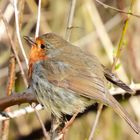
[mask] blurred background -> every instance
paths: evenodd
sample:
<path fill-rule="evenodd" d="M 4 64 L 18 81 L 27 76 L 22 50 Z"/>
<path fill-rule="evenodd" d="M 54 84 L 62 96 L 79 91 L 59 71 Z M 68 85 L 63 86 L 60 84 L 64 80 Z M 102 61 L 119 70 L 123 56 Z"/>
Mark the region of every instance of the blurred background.
<path fill-rule="evenodd" d="M 140 17 L 130 16 L 118 12 L 100 4 L 94 0 L 77 0 L 75 8 L 73 23 L 71 30 L 70 42 L 97 56 L 101 63 L 111 69 L 111 65 L 113 61 L 113 57 L 115 56 L 120 39 L 123 31 L 123 27 L 128 17 L 129 19 L 128 26 L 121 51 L 119 62 L 117 63 L 115 72 L 120 78 L 122 80 L 128 84 L 131 84 L 132 88 L 138 90 L 140 89 L 139 82 L 140 84 Z M 39 34 L 41 35 L 50 32 L 54 32 L 64 37 L 66 32 L 70 5 L 70 0 L 42 0 L 41 5 L 41 10 L 40 29 Z M 109 108 L 105 108 L 103 111 L 95 133 L 94 140 L 136 140 L 140 139 L 140 136 L 134 133 L 132 129 Z M 35 113 L 31 113 L 10 120 L 8 140 L 41 140 L 43 137 L 40 124 L 37 119 Z M 26 55 L 28 56 L 30 48 L 26 43 L 23 38 L 24 35 L 35 37 L 35 35 L 37 16 L 38 0 L 18 0 L 17 7 L 18 7 L 19 25 L 20 34 Z M 9 69 L 13 56 L 11 49 L 11 45 L 5 26 L 0 17 L 0 97 L 7 96 L 7 88 L 9 76 Z M 65 137 L 66 140 L 84 140 L 88 139 L 97 112 L 91 110 L 76 119 L 68 131 Z M 27 78 L 27 69 L 25 61 L 20 48 L 16 30 L 13 0 L 0 0 L 0 10 L 8 23 L 8 32 L 10 33 L 23 68 Z M 120 101 L 122 105 L 129 113 L 134 118 L 140 123 L 140 113 L 139 109 L 140 107 L 139 96 L 132 97 L 126 100 L 122 94 Z M 21 92 L 26 88 L 26 86 L 22 77 L 20 69 L 16 61 L 15 66 L 15 74 L 13 84 L 12 91 Z M 131 4 L 131 0 L 99 0 L 103 3 L 127 12 Z M 43 121 L 46 126 L 50 126 L 48 120 L 50 120 L 50 112 L 43 110 L 39 111 L 39 112 Z M 140 15 L 140 0 L 134 0 L 133 9 L 133 13 Z M 22 104 L 10 108 L 10 111 L 18 110 L 29 105 L 27 104 Z M 2 127 L 2 122 L 0 122 L 0 127 Z M 116 90 L 111 86 L 114 92 Z"/>

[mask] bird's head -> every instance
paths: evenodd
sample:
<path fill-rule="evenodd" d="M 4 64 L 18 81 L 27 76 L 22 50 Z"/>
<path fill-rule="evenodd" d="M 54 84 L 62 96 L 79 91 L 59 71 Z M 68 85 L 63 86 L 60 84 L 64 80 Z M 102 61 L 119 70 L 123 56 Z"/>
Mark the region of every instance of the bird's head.
<path fill-rule="evenodd" d="M 64 39 L 57 35 L 53 33 L 49 33 L 45 34 L 36 38 L 37 39 L 30 38 L 32 37 L 24 36 L 24 38 L 28 43 L 31 47 L 29 57 L 29 78 L 32 72 L 32 68 L 33 64 L 39 61 L 50 59 L 51 59 L 55 57 L 60 55 L 61 53 L 62 48 L 65 48 L 66 45 L 68 45 L 67 41 L 64 40 Z"/>
<path fill-rule="evenodd" d="M 32 37 L 24 36 L 24 38 L 28 43 L 29 45 L 30 43 L 31 48 L 29 58 L 29 63 L 34 63 L 41 60 L 45 60 L 45 59 L 54 57 L 60 54 L 61 49 L 64 48 L 70 44 L 65 40 L 59 36 L 53 33 L 49 33 L 45 34 L 36 38 L 37 39 L 30 38 Z"/>
<path fill-rule="evenodd" d="M 32 64 L 38 61 L 47 59 L 47 58 L 46 51 L 47 53 L 46 47 L 47 49 L 45 42 L 44 44 L 44 40 L 40 38 L 39 37 L 34 40 L 33 39 L 33 38 L 26 36 L 24 36 L 24 39 L 28 42 L 31 47 L 29 57 L 29 64 L 31 64 L 32 62 Z"/>
<path fill-rule="evenodd" d="M 31 47 L 29 55 L 29 64 L 28 77 L 30 80 L 33 70 L 33 64 L 34 64 L 39 61 L 41 61 L 47 59 L 47 54 L 46 56 L 47 51 L 46 48 L 47 48 L 45 43 L 44 40 L 38 37 L 39 38 L 34 39 L 30 37 L 26 36 L 24 36 L 24 38 L 28 43 Z"/>

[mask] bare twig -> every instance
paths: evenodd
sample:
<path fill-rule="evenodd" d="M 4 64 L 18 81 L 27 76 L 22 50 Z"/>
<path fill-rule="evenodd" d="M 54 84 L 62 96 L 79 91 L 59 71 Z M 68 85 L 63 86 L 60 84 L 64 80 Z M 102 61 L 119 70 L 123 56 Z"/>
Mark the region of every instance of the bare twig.
<path fill-rule="evenodd" d="M 26 3 L 31 11 L 31 13 L 33 13 L 31 21 L 29 21 L 30 23 L 31 24 L 27 24 L 27 25 L 24 29 L 24 31 L 28 32 L 27 31 L 28 29 L 26 28 L 29 28 L 28 34 L 30 32 L 31 28 L 32 27 L 33 27 L 36 22 L 36 18 L 34 13 L 37 13 L 38 9 L 38 6 L 35 1 L 27 0 Z M 40 18 L 44 20 L 41 20 L 40 25 L 40 29 L 39 29 L 42 33 L 51 32 L 51 30 L 50 26 L 47 22 L 47 20 L 49 17 L 48 18 L 49 14 L 47 12 L 43 11 L 41 11 L 41 13 Z M 27 20 L 28 19 L 29 20 L 29 18 L 25 19 Z"/>
<path fill-rule="evenodd" d="M 98 103 L 98 108 L 96 116 L 95 121 L 93 124 L 92 129 L 90 133 L 89 140 L 93 140 L 93 139 L 95 132 L 96 129 L 98 124 L 101 113 L 102 113 L 103 105 L 101 102 L 99 105 Z"/>
<path fill-rule="evenodd" d="M 7 96 L 10 96 L 14 85 L 15 79 L 15 65 L 16 67 L 15 61 L 15 57 L 13 56 L 11 56 L 10 64 L 9 69 L 9 77 L 7 89 Z"/>
<path fill-rule="evenodd" d="M 104 46 L 105 46 L 107 52 L 109 49 L 112 53 L 113 51 L 113 45 L 109 38 L 108 34 L 107 34 L 103 24 L 97 11 L 97 9 L 94 3 L 91 2 L 87 4 L 87 8 L 94 24 L 96 28 L 97 34 L 98 34 L 101 41 Z M 99 110 L 97 112 L 96 119 L 95 117 L 95 122 L 93 124 L 92 129 L 90 134 L 89 139 L 92 140 L 95 133 L 95 130 L 97 126 L 99 119 L 100 116 L 102 111 L 103 105 L 104 104 L 99 104 Z M 112 62 L 112 57 L 111 53 L 107 53 L 110 61 Z M 93 9 L 94 11 L 94 16 L 93 13 Z"/>
<path fill-rule="evenodd" d="M 39 33 L 40 22 L 41 12 L 41 0 L 39 0 L 38 3 L 38 11 L 37 20 L 36 27 L 35 38 L 38 37 Z"/>
<path fill-rule="evenodd" d="M 27 82 L 22 66 L 19 59 L 18 55 L 16 51 L 16 49 L 12 40 L 12 38 L 9 32 L 7 20 L 5 19 L 1 12 L 0 13 L 2 18 L 7 32 L 9 39 L 11 43 L 12 49 L 16 58 L 18 63 L 21 70 L 22 75 L 26 86 L 28 85 Z M 8 69 L 10 70 L 9 81 L 7 89 L 7 95 L 10 95 L 11 93 L 15 78 L 14 76 L 15 74 L 15 59 L 14 57 L 10 59 L 13 60 L 11 64 L 11 67 Z M 1 136 L 2 140 L 4 140 L 8 139 L 9 122 L 9 121 L 10 120 L 6 120 L 2 122 L 2 134 Z M 9 112 L 10 110 L 8 107 L 5 111 Z"/>
<path fill-rule="evenodd" d="M 73 22 L 75 8 L 76 4 L 76 0 L 70 0 L 70 7 L 69 11 L 67 24 L 65 34 L 65 39 L 69 41 L 71 33 L 71 29 Z M 57 134 L 57 136 L 55 136 L 55 139 L 60 140 L 60 139 L 64 139 L 64 134 Z M 54 124 L 57 122 L 53 121 L 52 120 L 52 125 L 51 130 L 54 130 L 52 131 L 53 133 L 56 129 L 55 130 L 56 125 Z"/>
<path fill-rule="evenodd" d="M 104 3 L 98 0 L 94 0 L 105 8 L 109 8 L 118 12 L 123 13 L 129 15 L 131 15 L 135 17 L 140 18 L 140 15 L 135 14 L 130 11 L 128 12 L 122 10 L 111 6 Z"/>
<path fill-rule="evenodd" d="M 19 10 L 20 8 L 19 15 L 19 30 L 21 30 L 22 24 L 24 19 L 23 18 L 24 10 L 25 4 L 25 0 L 20 0 L 19 3 Z"/>
<path fill-rule="evenodd" d="M 114 59 L 112 66 L 112 71 L 116 70 L 115 69 L 115 66 L 120 56 L 121 51 L 123 43 L 125 32 L 126 34 L 126 30 L 128 25 L 129 18 L 127 18 L 127 19 L 124 26 L 122 33 L 122 34 L 118 47 L 117 53 Z M 99 116 L 100 117 L 103 106 L 103 104 L 100 104 L 99 107 L 96 117 L 95 122 L 93 125 L 92 130 L 90 134 L 89 140 L 92 140 L 95 133 L 95 130 L 97 126 L 99 120 Z M 132 2 L 129 9 L 129 13 L 131 10 L 132 12 L 133 0 L 132 1 Z M 107 42 L 103 40 L 105 39 L 104 38 L 102 40 L 103 42 Z M 109 44 L 112 46 L 111 43 Z M 89 6 L 87 7 L 91 8 Z M 90 11 L 90 10 L 89 8 L 89 13 Z M 99 0 L 95 0 L 97 1 Z M 110 47 L 112 48 L 114 47 Z"/>
<path fill-rule="evenodd" d="M 101 19 L 97 9 L 95 5 L 91 0 L 89 4 L 88 2 L 86 5 L 86 7 L 88 11 L 92 21 L 96 29 L 96 31 L 102 44 L 103 44 L 104 47 L 105 45 L 105 51 L 108 52 L 108 51 L 113 52 L 113 46 L 112 42 L 111 42 L 108 34 L 107 33 L 103 23 Z M 112 58 L 112 53 L 107 53 L 108 57 L 111 63 L 112 61 L 113 63 Z"/>
<path fill-rule="evenodd" d="M 10 124 L 9 120 L 3 120 L 1 126 L 2 124 L 1 129 L 1 140 L 7 140 L 8 139 L 9 129 L 9 122 Z M 10 111 L 8 107 L 7 109 L 5 110 L 9 112 Z"/>
<path fill-rule="evenodd" d="M 0 73 L 0 78 L 2 78 L 8 76 L 8 67 L 3 67 L 5 68 L 1 68 L 0 71 L 1 75 Z M 21 62 L 21 64 L 23 68 L 23 70 L 27 70 L 26 63 L 25 62 Z M 18 72 L 20 71 L 19 65 L 17 64 L 16 63 L 16 67 L 15 71 Z"/>
<path fill-rule="evenodd" d="M 39 121 L 41 125 L 43 132 L 44 136 L 46 139 L 47 140 L 51 139 L 50 138 L 47 132 L 44 124 L 39 114 L 38 110 L 36 110 L 36 107 L 35 109 L 36 103 L 35 106 L 34 105 L 33 103 L 32 106 L 33 107 L 36 114 L 37 118 Z"/>
<path fill-rule="evenodd" d="M 113 72 L 115 69 L 115 67 L 117 63 L 121 53 L 124 41 L 124 38 L 128 27 L 129 19 L 130 19 L 129 15 L 128 15 L 123 27 L 123 28 L 120 40 L 118 45 L 116 54 L 113 60 L 112 69 Z M 134 0 L 132 0 L 131 3 L 129 10 L 130 13 L 132 11 L 133 3 L 134 5 Z"/>
<path fill-rule="evenodd" d="M 30 103 L 30 105 L 33 101 L 34 102 L 38 103 L 36 98 L 33 93 L 26 91 L 25 92 L 18 94 L 20 93 L 15 93 L 7 97 L 8 96 L 1 98 L 0 99 L 0 111 L 2 111 L 8 107 L 15 105 L 19 105 L 23 103 Z"/>
<path fill-rule="evenodd" d="M 13 3 L 15 12 L 15 16 L 16 30 L 17 36 L 19 44 L 19 48 L 20 47 L 25 60 L 27 68 L 28 68 L 28 60 L 26 54 L 24 50 L 24 47 L 23 47 L 20 35 L 19 26 L 18 14 L 17 5 L 17 0 L 14 0 Z"/>
<path fill-rule="evenodd" d="M 29 106 L 27 106 L 27 107 L 16 110 L 12 112 L 7 112 L 7 116 L 0 115 L 0 121 L 8 120 L 11 119 L 16 118 L 21 116 L 26 115 L 30 113 L 33 113 L 35 110 L 33 107 Z M 41 105 L 37 105 L 36 108 L 36 110 L 40 110 L 44 109 L 43 108 Z"/>
<path fill-rule="evenodd" d="M 0 111 L 2 111 L 8 107 L 15 105 L 19 105 L 24 103 L 28 103 L 31 104 L 33 102 L 38 103 L 38 102 L 35 96 L 32 92 L 27 90 L 28 91 L 26 91 L 22 93 L 14 93 L 11 95 L 7 97 L 0 98 Z M 15 111 L 7 113 L 9 117 L 2 117 L 1 115 L 0 120 L 0 121 L 3 120 L 17 117 L 23 115 L 26 115 L 27 113 L 34 112 L 34 111 L 33 107 L 31 111 L 30 110 L 26 112 L 25 110 L 27 109 L 19 109 Z M 122 95 L 127 95 L 124 97 L 131 98 L 131 95 L 126 93 L 127 92 L 120 89 L 116 90 L 115 88 L 115 90 L 111 90 L 109 91 L 113 96 L 118 95 L 116 96 L 121 98 L 119 99 L 122 99 Z M 136 90 L 136 94 L 133 96 L 140 95 L 140 84 L 136 84 L 134 88 L 132 89 L 135 90 Z M 28 108 L 32 108 L 30 107 L 32 106 L 28 107 Z M 41 106 L 41 108 L 39 107 L 41 110 L 42 108 Z M 17 116 L 16 115 L 17 113 Z"/>
<path fill-rule="evenodd" d="M 17 5 L 17 0 L 14 0 L 14 5 L 15 13 L 16 27 L 18 39 L 20 46 L 21 49 L 25 59 L 27 67 L 28 67 L 28 60 L 25 53 L 21 40 L 19 30 L 18 16 Z M 39 0 L 38 11 L 37 23 L 36 32 L 36 36 L 34 37 L 37 37 L 39 33 L 40 18 L 41 4 L 41 0 Z M 38 113 L 36 109 L 35 108 L 35 113 L 40 123 L 43 130 L 44 135 L 47 140 L 47 134 L 46 136 L 47 132 L 44 128 L 45 128 L 44 124 L 42 122 L 41 118 Z"/>
<path fill-rule="evenodd" d="M 35 38 L 38 37 L 39 33 L 40 22 L 41 12 L 41 0 L 39 0 L 38 3 L 38 11 L 37 20 L 36 27 Z M 34 108 L 36 116 L 39 121 L 42 128 L 45 139 L 48 140 L 50 139 L 48 134 L 46 130 L 43 122 L 41 118 L 41 117 L 36 109 L 37 108 Z"/>
<path fill-rule="evenodd" d="M 9 71 L 9 78 L 7 88 L 7 96 L 11 95 L 11 94 L 13 87 L 15 79 L 15 59 L 12 55 L 10 62 Z M 2 122 L 2 126 L 1 133 L 2 131 L 1 138 L 3 140 L 7 140 L 8 139 L 9 129 L 9 124 L 10 126 L 9 122 L 10 124 L 9 120 L 5 120 Z M 10 112 L 10 108 L 8 108 L 4 111 L 9 112 Z"/>
<path fill-rule="evenodd" d="M 93 140 L 93 139 L 97 125 L 98 124 L 100 115 L 102 111 L 103 105 L 101 104 L 99 104 L 99 106 L 96 116 L 95 121 L 93 126 L 88 140 Z"/>
<path fill-rule="evenodd" d="M 21 71 L 21 74 L 23 78 L 25 85 L 28 86 L 28 84 L 24 71 L 21 63 L 17 53 L 16 49 L 14 45 L 14 43 L 12 39 L 11 34 L 10 34 L 7 21 L 3 15 L 1 11 L 0 12 L 0 16 L 2 19 L 4 23 L 8 37 L 10 41 L 12 49 L 14 53 L 16 59 L 18 63 L 19 67 Z"/>
<path fill-rule="evenodd" d="M 70 8 L 68 18 L 66 30 L 65 35 L 66 40 L 68 40 L 69 42 L 71 31 L 71 30 L 73 22 L 74 15 L 76 3 L 76 0 L 71 0 L 70 3 Z"/>
<path fill-rule="evenodd" d="M 6 5 L 4 12 L 3 10 L 3 15 L 6 19 L 8 23 L 9 23 L 13 15 L 14 11 L 13 7 L 11 3 L 8 3 L 7 6 Z M 2 22 L 1 21 L 0 19 L 0 40 L 1 40 L 5 33 L 6 29 Z M 2 9 L 2 8 L 1 7 L 1 9 Z M 4 9 L 4 8 L 3 7 L 3 9 Z M 10 11 L 10 12 L 9 13 L 9 11 Z"/>

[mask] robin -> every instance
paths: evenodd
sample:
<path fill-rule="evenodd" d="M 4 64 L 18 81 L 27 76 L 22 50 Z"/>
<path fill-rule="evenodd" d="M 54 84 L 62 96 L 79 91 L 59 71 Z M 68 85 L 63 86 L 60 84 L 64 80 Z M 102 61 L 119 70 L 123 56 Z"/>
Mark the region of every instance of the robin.
<path fill-rule="evenodd" d="M 61 119 L 63 114 L 66 114 L 75 116 L 79 113 L 84 111 L 88 107 L 92 105 L 97 102 L 106 105 L 110 107 L 122 118 L 129 124 L 136 133 L 140 133 L 140 128 L 134 120 L 130 116 L 127 112 L 117 101 L 109 92 L 107 86 L 107 80 L 111 81 L 114 84 L 120 87 L 128 92 L 134 92 L 129 87 L 118 78 L 109 70 L 101 64 L 95 56 L 88 54 L 79 47 L 73 45 L 59 36 L 53 33 L 48 33 L 38 37 L 34 40 L 27 36 L 23 37 L 31 44 L 31 49 L 29 59 L 29 68 L 28 75 L 30 82 L 30 86 L 33 90 L 37 98 L 38 102 L 42 104 L 43 106 L 51 111 L 55 117 Z"/>

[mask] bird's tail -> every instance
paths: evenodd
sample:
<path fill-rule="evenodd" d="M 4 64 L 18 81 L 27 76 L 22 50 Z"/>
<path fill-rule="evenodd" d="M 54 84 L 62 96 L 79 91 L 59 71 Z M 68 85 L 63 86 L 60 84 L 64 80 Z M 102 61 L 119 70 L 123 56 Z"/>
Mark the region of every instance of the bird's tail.
<path fill-rule="evenodd" d="M 109 106 L 111 106 L 117 114 L 127 122 L 134 131 L 138 134 L 140 133 L 140 127 L 138 125 L 131 117 L 127 112 L 117 101 L 112 95 L 108 94 L 107 93 L 108 102 Z"/>
<path fill-rule="evenodd" d="M 103 65 L 102 66 L 104 71 L 104 75 L 106 78 L 108 80 L 119 87 L 123 89 L 127 92 L 133 94 L 136 92 L 133 90 L 126 84 L 118 78 L 115 74 L 110 71 L 112 70 L 110 70 Z"/>

